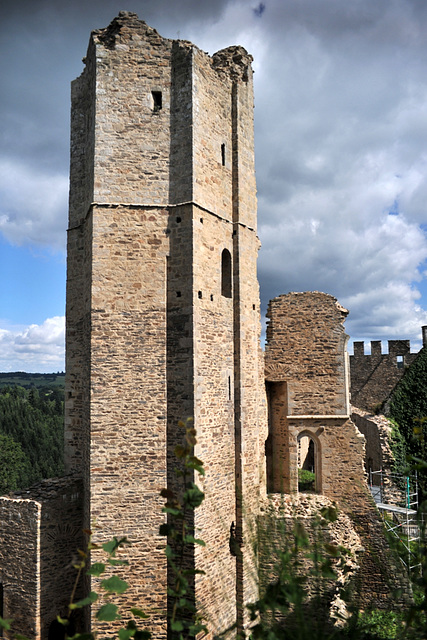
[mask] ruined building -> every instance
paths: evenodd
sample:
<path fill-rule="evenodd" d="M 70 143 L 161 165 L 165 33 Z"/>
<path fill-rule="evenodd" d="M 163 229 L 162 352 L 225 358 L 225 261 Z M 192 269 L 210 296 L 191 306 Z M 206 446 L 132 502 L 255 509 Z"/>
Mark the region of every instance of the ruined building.
<path fill-rule="evenodd" d="M 365 346 L 363 342 L 354 342 L 354 354 L 350 356 L 351 384 L 351 398 L 352 404 L 361 409 L 374 412 L 379 410 L 402 377 L 405 371 L 415 360 L 418 354 L 411 353 L 410 340 L 388 340 L 388 353 L 383 353 L 381 341 L 370 341 L 370 354 L 365 353 Z M 422 327 L 424 346 L 427 340 L 427 327 Z"/>
<path fill-rule="evenodd" d="M 177 421 L 193 415 L 198 437 L 196 455 L 205 462 L 206 476 L 200 483 L 206 497 L 191 523 L 207 546 L 195 548 L 192 567 L 205 573 L 195 578 L 194 598 L 212 633 L 221 632 L 236 623 L 241 630 L 248 627 L 245 605 L 258 597 L 256 527 L 271 495 L 298 494 L 298 460 L 311 454 L 316 478 L 314 490 L 337 502 L 360 535 L 359 597 L 379 606 L 389 598 L 390 588 L 383 577 L 390 571 L 379 520 L 367 494 L 362 460 L 365 441 L 349 418 L 347 339 L 342 325 L 347 312 L 332 297 L 322 293 L 288 294 L 270 302 L 266 372 L 260 344 L 260 312 L 256 265 L 258 249 L 253 132 L 253 93 L 251 57 L 242 47 L 229 47 L 209 57 L 190 42 L 165 39 L 131 13 L 122 12 L 107 28 L 92 32 L 82 75 L 72 85 L 70 205 L 68 241 L 65 438 L 67 477 L 0 500 L 2 527 L 0 534 L 0 575 L 4 616 L 16 619 L 14 630 L 33 638 L 46 638 L 57 613 L 65 613 L 74 573 L 67 562 L 81 543 L 80 532 L 96 518 L 98 542 L 122 534 L 130 538 L 127 603 L 147 609 L 154 638 L 166 638 L 168 568 L 158 527 L 165 521 L 159 489 L 175 483 L 173 447 L 183 439 Z M 231 553 L 230 529 L 242 553 Z"/>

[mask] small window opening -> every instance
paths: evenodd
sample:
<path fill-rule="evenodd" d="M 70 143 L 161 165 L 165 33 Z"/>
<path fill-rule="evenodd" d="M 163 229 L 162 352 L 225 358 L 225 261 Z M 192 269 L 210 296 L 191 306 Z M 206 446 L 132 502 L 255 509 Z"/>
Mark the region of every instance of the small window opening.
<path fill-rule="evenodd" d="M 298 439 L 298 492 L 316 492 L 316 480 L 315 457 L 315 442 L 308 436 L 303 436 Z"/>
<path fill-rule="evenodd" d="M 404 365 L 404 356 L 402 355 L 397 355 L 396 358 L 396 364 L 398 369 L 403 369 Z"/>
<path fill-rule="evenodd" d="M 221 263 L 221 292 L 222 296 L 230 298 L 232 297 L 232 277 L 231 260 L 231 256 L 230 252 L 226 249 L 222 250 Z"/>
<path fill-rule="evenodd" d="M 232 377 L 228 376 L 228 400 L 231 400 L 231 378 Z"/>
<path fill-rule="evenodd" d="M 202 299 L 202 291 L 198 291 L 198 298 L 201 299 Z"/>
<path fill-rule="evenodd" d="M 162 92 L 160 91 L 152 91 L 152 108 L 153 112 L 159 112 L 162 108 Z"/>
<path fill-rule="evenodd" d="M 222 166 L 225 166 L 225 145 L 223 142 L 221 145 L 221 156 Z"/>
<path fill-rule="evenodd" d="M 181 297 L 181 291 L 177 291 L 176 294 L 177 297 Z"/>
<path fill-rule="evenodd" d="M 200 218 L 200 223 L 202 223 L 203 225 L 203 220 L 204 222 L 203 218 Z"/>
<path fill-rule="evenodd" d="M 181 217 L 177 216 L 179 217 L 176 217 L 176 222 L 179 223 L 181 222 Z"/>
<path fill-rule="evenodd" d="M 210 300 L 213 301 L 214 299 L 213 294 L 210 295 Z"/>
<path fill-rule="evenodd" d="M 256 306 L 254 303 L 252 306 L 253 310 L 257 309 L 256 308 Z"/>

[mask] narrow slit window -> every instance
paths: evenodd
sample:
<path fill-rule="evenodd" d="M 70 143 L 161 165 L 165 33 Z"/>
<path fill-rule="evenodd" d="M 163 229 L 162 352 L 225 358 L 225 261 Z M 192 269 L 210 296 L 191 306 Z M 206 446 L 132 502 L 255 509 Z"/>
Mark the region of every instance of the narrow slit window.
<path fill-rule="evenodd" d="M 153 112 L 157 112 L 161 110 L 162 108 L 162 92 L 160 91 L 152 91 L 152 108 Z"/>
<path fill-rule="evenodd" d="M 402 355 L 397 355 L 396 358 L 396 364 L 398 369 L 402 369 L 404 366 L 404 356 Z"/>
<path fill-rule="evenodd" d="M 221 265 L 221 293 L 223 297 L 232 298 L 232 269 L 231 256 L 230 252 L 226 249 L 222 250 Z"/>
<path fill-rule="evenodd" d="M 222 166 L 225 166 L 225 143 L 222 143 L 221 146 L 221 158 Z"/>

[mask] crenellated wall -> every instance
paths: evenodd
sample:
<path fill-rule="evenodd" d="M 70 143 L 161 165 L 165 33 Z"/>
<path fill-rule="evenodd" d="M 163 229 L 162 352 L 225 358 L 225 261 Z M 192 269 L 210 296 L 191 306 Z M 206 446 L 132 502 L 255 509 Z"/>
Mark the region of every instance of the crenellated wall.
<path fill-rule="evenodd" d="M 364 342 L 353 342 L 354 354 L 350 356 L 351 393 L 351 401 L 353 405 L 361 409 L 373 412 L 377 411 L 388 397 L 406 370 L 416 358 L 417 353 L 410 353 L 410 340 L 388 340 L 388 353 L 382 353 L 381 341 L 370 341 L 371 353 L 366 355 Z"/>

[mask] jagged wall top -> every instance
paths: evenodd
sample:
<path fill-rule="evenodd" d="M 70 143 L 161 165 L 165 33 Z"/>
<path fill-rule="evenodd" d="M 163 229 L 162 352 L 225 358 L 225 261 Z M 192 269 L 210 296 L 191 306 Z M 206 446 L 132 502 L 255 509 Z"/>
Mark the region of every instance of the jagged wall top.
<path fill-rule="evenodd" d="M 188 41 L 182 40 L 172 40 L 162 37 L 156 30 L 140 19 L 136 13 L 124 11 L 120 11 L 107 27 L 92 31 L 92 37 L 95 43 L 101 44 L 108 49 L 115 49 L 118 45 L 122 45 L 132 37 L 131 33 L 138 33 L 151 40 L 156 40 L 170 47 L 175 42 L 184 47 L 198 49 L 195 45 Z M 206 54 L 211 60 L 212 67 L 218 72 L 228 74 L 232 80 L 239 80 L 248 81 L 248 71 L 254 58 L 242 46 L 238 45 L 228 47 L 217 52 L 211 57 Z"/>

